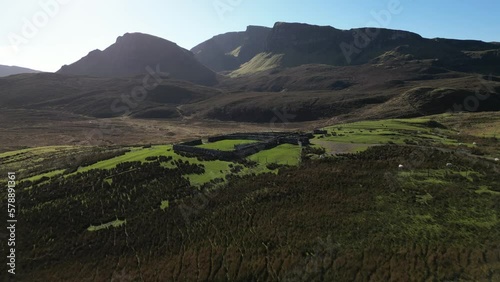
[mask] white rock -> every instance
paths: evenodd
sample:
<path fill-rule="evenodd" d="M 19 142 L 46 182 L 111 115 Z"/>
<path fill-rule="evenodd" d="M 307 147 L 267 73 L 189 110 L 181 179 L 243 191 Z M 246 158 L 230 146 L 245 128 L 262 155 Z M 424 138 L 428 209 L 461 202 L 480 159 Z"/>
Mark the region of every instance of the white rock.
<path fill-rule="evenodd" d="M 500 159 L 498 158 L 493 159 L 497 162 L 500 161 Z"/>
<path fill-rule="evenodd" d="M 405 167 L 401 164 L 399 164 L 398 168 L 401 169 Z"/>
<path fill-rule="evenodd" d="M 447 162 L 446 167 L 452 167 L 453 166 L 452 163 L 448 163 Z"/>
<path fill-rule="evenodd" d="M 473 145 L 477 145 L 477 143 L 475 142 L 473 142 Z"/>

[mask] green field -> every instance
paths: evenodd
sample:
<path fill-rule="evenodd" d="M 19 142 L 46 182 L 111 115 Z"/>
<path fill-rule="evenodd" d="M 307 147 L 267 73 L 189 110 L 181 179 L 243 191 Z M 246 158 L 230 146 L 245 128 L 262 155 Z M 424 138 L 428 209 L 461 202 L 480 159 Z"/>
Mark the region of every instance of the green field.
<path fill-rule="evenodd" d="M 36 181 L 44 177 L 48 177 L 49 178 L 57 175 L 64 174 L 62 173 L 66 170 L 60 169 L 62 170 L 56 170 L 45 173 L 39 174 L 32 177 L 22 179 L 22 181 Z"/>
<path fill-rule="evenodd" d="M 429 126 L 431 119 L 427 118 L 417 118 L 415 119 L 394 119 L 374 121 L 368 121 L 340 124 L 323 128 L 329 133 L 325 135 L 316 135 L 314 139 L 342 143 L 369 144 L 385 144 L 390 143 L 399 144 L 403 144 L 407 143 L 411 144 L 440 145 L 459 145 L 458 141 L 449 137 L 457 134 L 453 130 L 442 128 L 433 128 Z M 471 146 L 473 144 L 464 144 Z"/>
<path fill-rule="evenodd" d="M 145 161 L 146 157 L 159 156 L 168 156 L 173 154 L 172 147 L 171 145 L 161 145 L 159 146 L 153 146 L 150 148 L 134 147 L 130 148 L 132 152 L 129 152 L 124 155 L 110 159 L 101 161 L 89 166 L 84 167 L 79 169 L 77 172 L 83 172 L 88 171 L 92 169 L 108 169 L 113 168 L 117 165 L 124 162 L 139 161 Z M 171 150 L 171 153 L 166 150 Z"/>
<path fill-rule="evenodd" d="M 264 150 L 257 153 L 253 155 L 249 156 L 249 159 L 257 162 L 258 163 L 275 163 L 277 164 L 294 166 L 300 164 L 300 155 L 301 149 L 299 146 L 288 144 L 283 144 L 268 150 Z"/>
<path fill-rule="evenodd" d="M 271 149 L 262 151 L 246 158 L 249 160 L 257 162 L 256 166 L 251 168 L 244 167 L 237 173 L 231 172 L 231 167 L 239 164 L 231 162 L 218 160 L 206 161 L 201 161 L 193 157 L 187 157 L 179 155 L 173 151 L 172 145 L 157 145 L 149 148 L 137 147 L 128 147 L 130 151 L 122 155 L 99 161 L 91 165 L 79 167 L 76 171 L 69 174 L 65 174 L 64 177 L 70 176 L 96 169 L 112 169 L 121 163 L 138 161 L 143 162 L 148 162 L 147 157 L 155 157 L 159 156 L 172 157 L 173 160 L 162 164 L 167 168 L 176 168 L 172 161 L 178 160 L 187 161 L 193 164 L 200 164 L 204 166 L 205 170 L 205 174 L 188 174 L 184 176 L 190 181 L 191 185 L 196 187 L 207 183 L 215 179 L 222 179 L 225 183 L 228 175 L 232 174 L 241 176 L 254 173 L 259 174 L 259 173 L 274 172 L 266 167 L 271 163 L 294 166 L 299 164 L 301 148 L 298 146 L 284 144 Z M 235 144 L 243 144 L 257 142 L 250 140 L 225 140 L 206 144 L 209 148 L 224 150 L 228 150 L 233 148 Z M 65 169 L 61 168 L 23 178 L 22 181 L 36 181 L 44 177 L 52 177 L 61 176 L 65 173 Z M 11 156 L 30 152 L 30 157 L 35 158 L 39 154 L 48 152 L 52 152 L 55 148 L 36 148 L 32 149 L 12 152 L 8 153 Z M 106 182 L 111 183 L 111 178 Z M 69 151 L 70 147 L 65 148 Z"/>

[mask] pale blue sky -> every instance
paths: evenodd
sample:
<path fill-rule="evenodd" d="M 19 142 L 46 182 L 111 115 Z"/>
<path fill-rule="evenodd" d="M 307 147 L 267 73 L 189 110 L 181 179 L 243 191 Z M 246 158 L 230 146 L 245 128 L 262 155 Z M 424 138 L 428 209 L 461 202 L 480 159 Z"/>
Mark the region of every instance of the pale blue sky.
<path fill-rule="evenodd" d="M 487 41 L 500 41 L 500 1 L 493 0 L 303 0 L 138 0 L 0 0 L 0 64 L 24 66 L 45 71 L 56 71 L 64 64 L 72 63 L 95 49 L 103 49 L 115 42 L 117 37 L 127 32 L 144 32 L 168 39 L 187 49 L 217 34 L 232 31 L 244 30 L 247 25 L 257 25 L 272 26 L 276 21 L 299 22 L 321 25 L 328 25 L 342 29 L 377 25 L 383 27 L 413 31 L 429 38 L 440 37 L 466 39 L 477 39 Z M 52 3 L 51 9 L 44 9 L 42 3 Z M 27 28 L 30 22 L 35 26 L 35 32 Z M 390 18 L 380 18 L 375 15 L 390 15 Z"/>

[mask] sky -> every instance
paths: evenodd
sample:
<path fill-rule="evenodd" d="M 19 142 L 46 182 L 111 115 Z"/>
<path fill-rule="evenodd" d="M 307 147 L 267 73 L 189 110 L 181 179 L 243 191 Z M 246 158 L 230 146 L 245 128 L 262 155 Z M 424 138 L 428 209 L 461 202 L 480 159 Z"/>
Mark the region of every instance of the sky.
<path fill-rule="evenodd" d="M 356 28 L 370 26 L 412 31 L 428 38 L 436 37 L 490 41 L 500 41 L 500 1 L 495 0 L 310 0 L 132 0 L 0 0 L 0 65 L 14 65 L 52 72 L 57 71 L 63 64 L 71 64 L 95 49 L 104 49 L 115 42 L 117 37 L 128 32 L 143 32 L 164 38 L 177 43 L 181 47 L 189 49 L 215 35 L 231 31 L 243 31 L 249 25 L 273 26 L 275 22 L 300 22 L 318 25 L 327 25 L 342 29 Z"/>

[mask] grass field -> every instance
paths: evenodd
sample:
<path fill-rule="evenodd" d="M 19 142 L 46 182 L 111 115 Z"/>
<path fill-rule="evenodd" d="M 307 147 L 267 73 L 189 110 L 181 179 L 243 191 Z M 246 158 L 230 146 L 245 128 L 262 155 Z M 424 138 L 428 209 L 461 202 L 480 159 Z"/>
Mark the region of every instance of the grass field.
<path fill-rule="evenodd" d="M 336 154 L 361 152 L 374 145 L 392 144 L 447 148 L 450 150 L 460 148 L 460 150 L 477 148 L 472 139 L 463 135 L 459 135 L 459 130 L 451 126 L 439 123 L 437 120 L 442 121 L 451 115 L 444 114 L 442 115 L 429 117 L 406 119 L 392 119 L 372 121 L 365 121 L 339 124 L 330 126 L 323 128 L 328 134 L 316 134 L 310 143 L 324 148 L 328 154 Z M 482 146 L 483 153 L 493 158 L 498 148 L 492 144 L 492 146 Z"/>
<path fill-rule="evenodd" d="M 146 157 L 159 156 L 164 156 L 173 155 L 166 150 L 172 150 L 172 145 L 161 145 L 159 146 L 152 146 L 151 148 L 135 147 L 130 148 L 131 151 L 121 156 L 106 160 L 101 161 L 89 166 L 84 167 L 80 168 L 77 172 L 83 172 L 88 171 L 92 169 L 108 169 L 113 168 L 117 165 L 124 162 L 139 161 L 145 161 Z"/>
<path fill-rule="evenodd" d="M 178 160 L 187 161 L 193 164 L 200 164 L 204 166 L 205 170 L 205 174 L 188 174 L 184 176 L 190 181 L 191 185 L 197 187 L 216 179 L 221 179 L 225 182 L 228 175 L 233 174 L 242 176 L 253 173 L 259 174 L 274 171 L 267 168 L 268 164 L 273 163 L 293 166 L 298 165 L 301 151 L 299 146 L 284 144 L 271 149 L 262 151 L 247 158 L 250 160 L 257 161 L 257 166 L 250 168 L 243 167 L 237 174 L 230 171 L 237 163 L 219 160 L 205 161 L 201 161 L 193 157 L 187 157 L 179 155 L 173 151 L 172 145 L 156 145 L 149 148 L 139 147 L 127 147 L 130 151 L 122 155 L 98 161 L 91 165 L 79 167 L 76 171 L 69 174 L 63 175 L 66 177 L 96 169 L 113 169 L 119 164 L 126 162 L 135 162 L 133 161 L 148 162 L 147 157 L 155 157 L 159 156 L 172 157 L 173 160 L 162 164 L 167 168 L 175 168 L 172 162 Z M 19 151 L 9 152 L 7 156 L 15 156 L 30 153 L 29 157 L 35 158 L 48 152 L 52 153 L 57 149 L 62 150 L 62 148 L 36 148 Z M 214 149 L 228 150 L 236 144 L 242 144 L 256 142 L 251 140 L 226 140 L 207 144 Z M 49 177 L 62 176 L 65 171 L 65 167 L 33 175 L 22 179 L 22 181 L 36 181 L 44 177 Z M 69 153 L 79 148 L 64 147 Z M 21 166 L 24 163 L 21 159 L 19 164 L 14 160 L 13 165 Z M 108 183 L 111 183 L 111 179 L 107 179 Z"/>
<path fill-rule="evenodd" d="M 59 169 L 61 170 L 56 170 L 45 173 L 40 174 L 27 178 L 22 179 L 22 181 L 36 181 L 44 177 L 48 177 L 49 178 L 57 175 L 64 174 L 62 173 L 66 170 L 63 169 Z"/>
<path fill-rule="evenodd" d="M 287 165 L 294 166 L 299 164 L 300 160 L 300 154 L 301 150 L 299 146 L 288 144 L 282 144 L 272 149 L 266 150 L 261 151 L 249 157 L 249 159 L 257 162 L 258 163 L 274 163 L 282 165 Z"/>
<path fill-rule="evenodd" d="M 367 121 L 341 124 L 324 128 L 328 132 L 328 136 L 316 136 L 316 138 L 323 140 L 344 143 L 373 144 L 386 144 L 390 142 L 397 144 L 404 144 L 407 142 L 423 142 L 439 144 L 458 145 L 457 141 L 446 136 L 453 134 L 451 130 L 439 128 L 432 128 L 427 125 L 431 120 L 427 118 L 418 118 L 405 120 L 399 119 L 394 119 L 375 121 Z"/>

